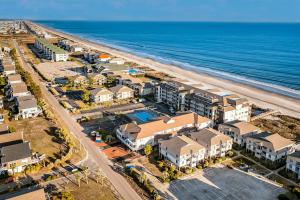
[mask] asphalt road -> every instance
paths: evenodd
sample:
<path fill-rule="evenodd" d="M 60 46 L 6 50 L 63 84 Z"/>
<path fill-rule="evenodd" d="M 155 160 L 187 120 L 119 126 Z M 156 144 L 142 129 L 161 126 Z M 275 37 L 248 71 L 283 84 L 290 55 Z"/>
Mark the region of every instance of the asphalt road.
<path fill-rule="evenodd" d="M 58 102 L 56 98 L 49 92 L 43 81 L 39 76 L 33 69 L 25 60 L 24 56 L 21 52 L 19 47 L 16 41 L 14 39 L 14 45 L 17 51 L 17 54 L 20 56 L 23 68 L 30 73 L 34 81 L 39 84 L 44 98 L 52 108 L 55 114 L 59 119 L 70 131 L 80 142 L 85 149 L 88 155 L 88 159 L 90 159 L 96 163 L 102 170 L 112 184 L 122 197 L 126 200 L 141 200 L 141 198 L 136 192 L 129 184 L 123 176 L 113 170 L 112 167 L 113 165 L 105 156 L 92 142 L 82 131 L 83 129 L 70 115 Z"/>

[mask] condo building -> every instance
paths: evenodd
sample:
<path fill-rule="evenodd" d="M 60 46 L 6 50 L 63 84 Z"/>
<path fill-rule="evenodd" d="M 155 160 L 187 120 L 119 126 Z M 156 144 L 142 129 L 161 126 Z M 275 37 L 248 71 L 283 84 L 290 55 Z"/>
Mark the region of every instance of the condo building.
<path fill-rule="evenodd" d="M 251 105 L 247 99 L 238 96 L 225 91 L 221 91 L 217 89 L 198 88 L 174 81 L 170 81 L 161 83 L 156 89 L 156 98 L 157 102 L 162 102 L 175 110 L 183 110 L 187 111 L 189 110 L 195 112 L 200 115 L 207 117 L 211 119 L 216 123 L 223 123 L 232 121 L 236 120 L 245 121 L 250 121 L 251 111 Z"/>
<path fill-rule="evenodd" d="M 117 129 L 116 134 L 119 139 L 127 146 L 132 150 L 135 151 L 143 149 L 145 145 L 149 144 L 153 146 L 158 144 L 158 140 L 176 135 L 177 133 L 186 129 L 194 129 L 198 130 L 204 128 L 212 126 L 212 122 L 209 118 L 202 117 L 193 112 L 189 112 L 173 117 L 163 117 L 153 121 L 138 125 L 134 122 L 122 125 Z"/>
<path fill-rule="evenodd" d="M 295 151 L 295 152 L 287 156 L 286 164 L 286 168 L 287 170 L 292 172 L 296 175 L 299 180 L 300 178 L 300 151 Z"/>
<path fill-rule="evenodd" d="M 36 38 L 35 45 L 35 47 L 41 50 L 44 54 L 47 59 L 52 60 L 56 62 L 61 61 L 67 61 L 68 57 L 68 53 L 64 50 L 59 47 L 54 45 L 50 43 L 46 40 L 42 38 Z"/>
<path fill-rule="evenodd" d="M 176 136 L 168 140 L 165 140 L 159 141 L 159 150 L 160 154 L 163 158 L 168 160 L 174 164 L 177 168 L 186 167 L 184 166 L 195 167 L 200 161 L 204 160 L 205 152 L 205 147 L 184 135 L 181 136 Z"/>
<path fill-rule="evenodd" d="M 236 120 L 236 121 L 229 122 L 222 124 L 221 123 L 218 127 L 218 130 L 224 134 L 230 136 L 233 140 L 234 143 L 242 147 L 244 147 L 246 144 L 246 139 L 247 137 L 255 135 L 261 132 L 259 128 L 247 122 L 241 121 Z"/>
<path fill-rule="evenodd" d="M 271 161 L 280 161 L 285 160 L 287 156 L 295 151 L 295 142 L 292 141 L 288 139 L 284 138 L 278 134 L 274 134 L 267 132 L 263 132 L 246 138 L 246 151 L 251 152 L 255 157 Z"/>

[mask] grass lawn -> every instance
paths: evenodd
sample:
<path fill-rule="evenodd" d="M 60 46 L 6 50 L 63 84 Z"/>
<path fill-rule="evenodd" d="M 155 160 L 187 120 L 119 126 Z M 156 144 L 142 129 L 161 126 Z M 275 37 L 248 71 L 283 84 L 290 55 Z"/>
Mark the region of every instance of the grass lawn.
<path fill-rule="evenodd" d="M 271 180 L 284 186 L 288 186 L 291 185 L 290 182 L 287 181 L 281 177 L 275 174 L 272 174 L 267 177 L 267 178 Z"/>
<path fill-rule="evenodd" d="M 243 164 L 245 164 L 249 166 L 253 171 L 253 172 L 261 175 L 265 175 L 271 172 L 271 171 L 260 166 L 259 166 L 252 162 L 252 161 L 240 156 L 241 157 L 238 157 L 234 159 L 233 158 L 233 163 L 231 163 L 234 167 L 238 168 Z"/>
<path fill-rule="evenodd" d="M 110 183 L 106 180 L 103 186 L 99 184 L 92 180 L 90 180 L 88 185 L 83 181 L 81 181 L 81 184 L 79 188 L 76 184 L 70 182 L 66 187 L 67 188 L 66 190 L 71 192 L 75 200 L 116 200 L 121 198 L 117 196 L 119 195 L 115 193 L 111 187 Z"/>

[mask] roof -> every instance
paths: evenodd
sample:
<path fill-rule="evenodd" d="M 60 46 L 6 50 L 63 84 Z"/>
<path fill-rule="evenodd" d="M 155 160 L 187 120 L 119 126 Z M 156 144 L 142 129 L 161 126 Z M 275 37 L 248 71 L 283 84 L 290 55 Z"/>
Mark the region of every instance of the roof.
<path fill-rule="evenodd" d="M 263 142 L 263 146 L 269 147 L 269 148 L 274 150 L 275 151 L 281 150 L 282 149 L 288 146 L 295 144 L 296 143 L 292 141 L 283 137 L 278 134 L 277 133 L 273 134 L 269 132 L 262 132 L 262 133 L 254 135 L 249 137 L 251 140 L 251 138 L 259 140 Z"/>
<path fill-rule="evenodd" d="M 122 85 L 119 85 L 109 88 L 109 90 L 115 93 L 123 92 L 134 91 L 132 89 L 126 86 Z"/>
<path fill-rule="evenodd" d="M 287 155 L 289 156 L 297 158 L 300 158 L 300 151 L 295 151 L 294 153 Z"/>
<path fill-rule="evenodd" d="M 5 163 L 18 160 L 23 159 L 30 157 L 31 157 L 31 153 L 30 144 L 27 142 L 23 143 L 22 143 L 6 146 L 1 148 L 1 163 Z"/>
<path fill-rule="evenodd" d="M 36 40 L 43 44 L 45 46 L 53 52 L 57 54 L 67 54 L 67 52 L 59 47 L 54 45 L 50 43 L 45 39 L 41 38 L 36 38 Z"/>
<path fill-rule="evenodd" d="M 28 91 L 27 86 L 24 82 L 20 82 L 22 83 L 17 83 L 11 84 L 11 88 L 14 94 L 15 93 L 21 93 L 26 92 Z"/>
<path fill-rule="evenodd" d="M 16 192 L 8 193 L 0 196 L 0 199 L 15 200 L 33 200 L 31 199 L 38 200 L 46 200 L 45 195 L 44 189 L 43 188 L 39 189 L 28 188 L 24 188 Z"/>
<path fill-rule="evenodd" d="M 232 140 L 229 136 L 225 135 L 218 131 L 214 129 L 210 128 L 205 128 L 201 130 L 196 132 L 190 133 L 191 138 L 201 144 L 206 147 L 210 147 L 214 145 L 219 145 L 217 144 L 225 143 L 228 141 Z"/>
<path fill-rule="evenodd" d="M 182 135 L 183 136 L 176 136 L 168 140 L 159 141 L 162 148 L 167 147 L 167 152 L 175 156 L 178 155 L 183 155 L 188 154 L 192 152 L 196 152 L 204 148 L 203 146 L 191 139 L 186 136 Z"/>
<path fill-rule="evenodd" d="M 234 121 L 222 124 L 223 125 L 233 127 L 239 129 L 239 135 L 243 135 L 248 133 L 256 131 L 260 131 L 260 129 L 252 124 L 247 122 L 241 121 L 235 120 L 237 121 Z"/>
<path fill-rule="evenodd" d="M 21 75 L 19 74 L 11 74 L 13 75 L 8 75 L 7 78 L 8 82 L 21 81 L 22 81 Z"/>
<path fill-rule="evenodd" d="M 119 58 L 114 58 L 109 61 L 112 62 L 119 62 L 117 61 L 125 62 L 125 59 L 121 58 L 117 57 Z"/>
<path fill-rule="evenodd" d="M 195 113 L 191 112 L 190 112 L 188 113 L 187 113 L 170 118 L 167 117 L 158 119 L 154 121 L 149 122 L 138 125 L 134 123 L 125 124 L 120 126 L 120 129 L 126 134 L 128 134 L 135 139 L 138 139 L 152 136 L 154 133 L 159 132 L 166 130 L 184 126 L 188 124 L 199 124 L 211 121 L 211 120 L 205 117 L 200 116 Z"/>
<path fill-rule="evenodd" d="M 4 146 L 7 146 L 13 144 L 22 143 L 23 141 L 23 132 L 19 131 L 17 132 L 4 134 L 0 134 L 0 148 Z"/>
<path fill-rule="evenodd" d="M 106 77 L 104 75 L 100 74 L 93 74 L 88 77 L 92 78 L 93 80 L 98 79 L 106 79 Z"/>
<path fill-rule="evenodd" d="M 29 98 L 27 99 L 23 99 L 25 100 L 18 101 L 19 106 L 19 110 L 31 108 L 33 108 L 37 107 L 37 100 L 34 98 Z"/>
<path fill-rule="evenodd" d="M 111 57 L 107 54 L 101 54 L 100 53 L 99 58 L 109 58 Z"/>
<path fill-rule="evenodd" d="M 91 95 L 96 96 L 104 95 L 108 94 L 112 94 L 114 93 L 109 90 L 105 88 L 97 88 L 93 90 L 90 92 Z"/>

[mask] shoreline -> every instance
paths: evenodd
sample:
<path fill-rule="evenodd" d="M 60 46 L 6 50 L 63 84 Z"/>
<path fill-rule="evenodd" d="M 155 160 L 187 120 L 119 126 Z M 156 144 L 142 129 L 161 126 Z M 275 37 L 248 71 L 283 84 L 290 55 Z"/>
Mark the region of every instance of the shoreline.
<path fill-rule="evenodd" d="M 146 58 L 111 47 L 106 44 L 101 44 L 101 43 L 82 38 L 81 37 L 62 32 L 53 28 L 42 25 L 35 23 L 37 25 L 41 27 L 50 33 L 76 42 L 85 46 L 89 48 L 108 53 L 115 56 L 120 57 L 127 60 L 138 64 L 144 66 L 148 67 L 156 71 L 162 72 L 175 77 L 181 79 L 183 83 L 190 84 L 201 84 L 206 86 L 228 91 L 236 94 L 242 97 L 245 97 L 251 102 L 262 108 L 269 108 L 281 112 L 282 114 L 289 115 L 295 117 L 300 118 L 300 100 L 295 98 L 288 97 L 283 95 L 274 93 L 261 89 L 259 89 L 253 86 L 217 77 L 215 77 L 205 73 L 200 73 L 193 70 L 185 69 L 174 65 L 161 63 L 150 58 Z"/>

